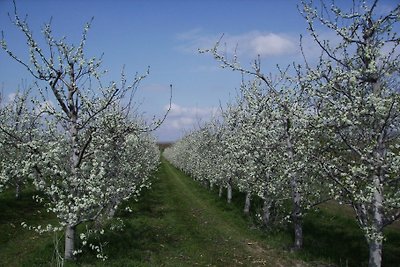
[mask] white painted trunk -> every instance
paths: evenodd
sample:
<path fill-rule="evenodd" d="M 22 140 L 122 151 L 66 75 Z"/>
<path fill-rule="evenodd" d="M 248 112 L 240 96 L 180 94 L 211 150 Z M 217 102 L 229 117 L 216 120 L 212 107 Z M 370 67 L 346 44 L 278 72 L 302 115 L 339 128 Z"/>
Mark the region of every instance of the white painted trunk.
<path fill-rule="evenodd" d="M 65 251 L 64 256 L 65 260 L 74 260 L 75 258 L 75 256 L 73 254 L 73 253 L 75 249 L 75 242 L 76 230 L 76 226 L 72 226 L 68 225 L 66 228 L 65 233 Z"/>
<path fill-rule="evenodd" d="M 247 192 L 245 200 L 244 210 L 244 214 L 248 215 L 250 210 L 251 202 L 251 193 L 249 192 Z"/>
<path fill-rule="evenodd" d="M 382 239 L 380 238 L 383 234 L 382 230 L 383 226 L 383 195 L 382 190 L 383 190 L 382 186 L 380 182 L 380 178 L 377 174 L 373 177 L 374 189 L 374 196 L 372 205 L 373 211 L 373 218 L 372 227 L 375 232 L 374 234 L 379 237 L 374 239 L 369 241 L 369 267 L 380 267 L 382 262 Z"/>
<path fill-rule="evenodd" d="M 374 240 L 369 242 L 369 267 L 380 267 L 382 263 L 382 241 Z"/>
<path fill-rule="evenodd" d="M 223 192 L 223 187 L 221 184 L 219 187 L 219 196 L 221 199 Z"/>
<path fill-rule="evenodd" d="M 227 202 L 230 203 L 231 203 L 232 199 L 232 187 L 230 183 L 228 183 L 227 186 Z"/>

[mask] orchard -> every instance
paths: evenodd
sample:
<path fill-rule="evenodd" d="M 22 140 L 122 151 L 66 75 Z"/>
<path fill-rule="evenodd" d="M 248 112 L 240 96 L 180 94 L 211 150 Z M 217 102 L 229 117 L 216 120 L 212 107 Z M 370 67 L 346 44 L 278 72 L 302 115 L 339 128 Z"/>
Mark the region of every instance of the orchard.
<path fill-rule="evenodd" d="M 369 254 L 363 262 L 369 266 L 382 266 L 385 259 L 383 247 L 387 238 L 385 230 L 400 220 L 400 53 L 400 4 L 390 10 L 379 1 L 353 1 L 349 8 L 341 8 L 338 2 L 299 1 L 298 9 L 307 26 L 308 36 L 300 36 L 299 46 L 302 59 L 286 67 L 278 66 L 273 70 L 264 70 L 262 56 L 256 56 L 249 67 L 239 63 L 240 53 L 228 53 L 222 36 L 210 49 L 200 49 L 198 57 L 211 56 L 216 63 L 242 77 L 237 93 L 228 103 L 220 104 L 219 112 L 210 120 L 195 127 L 161 153 L 153 132 L 163 124 L 169 112 L 190 113 L 191 109 L 172 105 L 172 85 L 169 103 L 160 119 L 146 119 L 136 106 L 136 94 L 149 72 L 129 76 L 123 67 L 118 81 L 108 79 L 101 57 L 90 56 L 87 48 L 93 19 L 84 26 L 78 43 L 71 42 L 65 37 L 56 37 L 51 21 L 43 25 L 41 35 L 32 30 L 27 18 L 21 17 L 14 2 L 14 11 L 10 16 L 11 23 L 24 40 L 27 54 L 23 55 L 9 43 L 11 36 L 4 31 L 0 42 L 3 54 L 18 64 L 35 82 L 7 96 L 0 94 L 0 194 L 13 194 L 16 204 L 28 190 L 34 191 L 33 198 L 52 218 L 50 223 L 37 224 L 21 221 L 18 226 L 42 234 L 53 234 L 56 241 L 60 235 L 63 244 L 54 243 L 56 265 L 78 264 L 81 257 L 90 250 L 102 261 L 108 260 L 106 235 L 124 235 L 114 248 L 139 246 L 145 248 L 139 259 L 150 265 L 184 266 L 203 265 L 211 266 L 264 265 L 297 266 L 291 255 L 302 255 L 308 241 L 304 234 L 306 217 L 328 202 L 351 211 Z M 247 221 L 257 220 L 258 235 L 290 229 L 291 245 L 282 252 L 270 255 L 270 247 L 238 226 L 232 216 L 224 213 L 234 210 L 236 192 L 244 196 L 241 208 Z M 201 188 L 193 189 L 199 184 L 226 199 L 220 215 L 212 204 L 217 202 Z M 120 215 L 133 210 L 126 204 L 139 201 L 125 231 Z M 184 39 L 197 34 L 199 29 L 178 38 Z M 126 257 L 137 257 L 133 248 Z M 197 182 L 185 180 L 188 175 Z M 178 246 L 190 241 L 184 249 Z M 192 119 L 183 117 L 182 124 Z M 314 50 L 310 53 L 310 41 Z M 139 221 L 132 222 L 136 215 Z"/>
<path fill-rule="evenodd" d="M 263 220 L 267 225 L 270 220 L 270 206 L 274 206 L 275 213 L 294 223 L 294 250 L 302 248 L 302 218 L 310 208 L 330 199 L 334 199 L 353 208 L 359 225 L 369 246 L 369 266 L 382 266 L 383 229 L 400 218 L 399 155 L 400 136 L 399 51 L 400 39 L 395 29 L 399 27 L 400 6 L 383 15 L 376 15 L 378 1 L 374 1 L 371 6 L 364 2 L 357 2 L 357 9 L 343 10 L 337 5 L 327 6 L 323 4 L 321 9 L 314 8 L 312 3 L 302 2 L 301 12 L 307 22 L 310 35 L 322 52 L 317 64 L 311 65 L 304 54 L 303 64 L 293 63 L 292 74 L 288 70 L 282 71 L 278 80 L 262 73 L 259 60 L 255 61 L 252 69 L 246 69 L 239 64 L 236 56 L 231 60 L 220 52 L 220 41 L 211 49 L 200 52 L 210 54 L 224 67 L 249 76 L 251 82 L 242 84 L 239 96 L 218 118 L 218 129 L 211 123 L 185 137 L 164 153 L 171 162 L 197 179 L 203 180 L 206 176 L 211 184 L 216 183 L 230 190 L 233 185 L 250 196 L 255 194 L 264 200 Z M 331 44 L 329 40 L 322 39 L 316 29 L 316 23 L 326 27 L 341 40 L 336 44 Z M 199 172 L 208 174 L 199 175 L 198 166 L 207 167 Z M 214 145 L 204 153 L 200 148 Z M 181 153 L 189 153 L 192 157 L 184 157 Z M 247 197 L 245 211 L 250 202 Z M 213 155 L 218 157 L 220 161 L 215 161 Z M 211 151 L 224 151 L 217 154 Z M 219 177 L 220 172 L 226 177 Z M 215 136 L 220 138 L 217 143 Z"/>

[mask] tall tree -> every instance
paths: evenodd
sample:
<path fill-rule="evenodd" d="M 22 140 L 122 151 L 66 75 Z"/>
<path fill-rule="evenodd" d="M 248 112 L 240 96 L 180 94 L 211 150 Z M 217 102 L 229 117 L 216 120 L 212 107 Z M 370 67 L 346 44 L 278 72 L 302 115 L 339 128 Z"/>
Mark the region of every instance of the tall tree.
<path fill-rule="evenodd" d="M 383 229 L 400 217 L 400 180 L 399 173 L 400 151 L 400 103 L 399 84 L 400 56 L 398 31 L 400 24 L 400 5 L 383 14 L 379 9 L 378 1 L 364 1 L 353 1 L 353 5 L 347 12 L 334 4 L 328 7 L 322 3 L 321 8 L 314 8 L 312 2 L 303 2 L 303 14 L 308 23 L 308 29 L 312 37 L 323 53 L 316 67 L 312 67 L 306 60 L 306 71 L 300 80 L 313 98 L 314 108 L 318 115 L 317 124 L 322 134 L 319 138 L 322 149 L 316 158 L 330 181 L 329 185 L 334 196 L 347 202 L 352 206 L 357 216 L 357 220 L 369 245 L 369 266 L 382 266 L 382 257 Z M 322 40 L 317 33 L 317 24 L 324 26 L 335 33 L 339 40 L 338 44 L 333 44 L 328 40 Z"/>
<path fill-rule="evenodd" d="M 109 145 L 119 146 L 128 145 L 127 150 L 132 152 L 136 146 L 132 134 L 138 135 L 139 130 L 147 131 L 149 127 L 138 129 L 139 124 L 132 128 L 131 119 L 133 108 L 133 95 L 140 82 L 145 76 L 136 75 L 130 85 L 122 72 L 120 85 L 113 81 L 106 85 L 102 80 L 101 59 L 85 57 L 85 44 L 91 23 L 86 24 L 79 45 L 68 44 L 65 38 L 57 39 L 53 37 L 51 23 L 45 24 L 42 31 L 45 39 L 45 47 L 41 48 L 35 38 L 26 20 L 20 18 L 15 7 L 13 22 L 25 37 L 28 47 L 30 62 L 25 62 L 9 48 L 3 36 L 1 43 L 3 50 L 12 58 L 24 66 L 27 70 L 38 82 L 38 89 L 35 93 L 42 97 L 41 102 L 55 104 L 42 106 L 43 122 L 44 138 L 35 140 L 29 143 L 30 166 L 36 171 L 35 185 L 44 191 L 49 201 L 49 210 L 56 214 L 60 223 L 65 229 L 65 259 L 70 260 L 75 258 L 76 248 L 76 227 L 83 222 L 95 220 L 117 205 L 121 198 L 129 197 L 141 183 L 136 184 L 127 173 L 116 173 L 119 167 L 124 167 L 124 172 L 129 171 L 119 161 L 127 155 L 120 155 L 110 149 Z M 124 177 L 131 180 L 114 184 L 118 187 L 114 192 L 110 192 L 105 186 L 107 179 L 115 179 Z M 121 194 L 116 198 L 115 192 L 126 192 L 126 183 L 131 183 L 127 194 Z M 113 116 L 123 117 L 117 121 L 112 121 Z"/>
<path fill-rule="evenodd" d="M 308 209 L 325 199 L 318 189 L 314 163 L 309 155 L 315 152 L 315 144 L 314 139 L 315 129 L 309 122 L 314 115 L 309 109 L 309 101 L 308 96 L 296 77 L 292 77 L 288 74 L 289 68 L 284 70 L 277 68 L 278 76 L 266 75 L 262 72 L 260 56 L 255 60 L 251 69 L 246 69 L 239 64 L 235 54 L 232 60 L 220 51 L 220 41 L 218 41 L 213 48 L 201 52 L 209 52 L 223 67 L 237 71 L 244 75 L 249 75 L 259 83 L 258 88 L 253 96 L 257 100 L 252 100 L 249 110 L 245 111 L 242 124 L 249 123 L 248 121 L 254 121 L 254 127 L 250 127 L 250 135 L 253 128 L 258 128 L 258 135 L 271 143 L 266 148 L 259 146 L 259 150 L 263 149 L 267 151 L 261 152 L 256 150 L 257 154 L 262 154 L 268 153 L 270 169 L 274 168 L 274 175 L 280 182 L 273 186 L 287 182 L 287 187 L 291 188 L 291 196 L 292 208 L 290 216 L 294 226 L 295 235 L 294 250 L 302 249 L 303 242 L 302 219 Z M 264 179 L 268 180 L 271 178 L 267 172 Z M 261 112 L 250 111 L 254 109 Z"/>

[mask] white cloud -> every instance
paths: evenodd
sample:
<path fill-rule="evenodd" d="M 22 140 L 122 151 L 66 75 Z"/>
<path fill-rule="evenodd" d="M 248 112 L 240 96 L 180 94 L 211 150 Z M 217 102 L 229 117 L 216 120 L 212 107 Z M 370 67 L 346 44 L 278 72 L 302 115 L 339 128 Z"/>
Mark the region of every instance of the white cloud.
<path fill-rule="evenodd" d="M 255 53 L 261 56 L 275 56 L 293 53 L 296 49 L 295 43 L 289 38 L 283 35 L 279 35 L 274 33 L 269 33 L 257 36 L 252 39 L 250 45 Z"/>
<path fill-rule="evenodd" d="M 307 60 L 311 65 L 318 64 L 319 60 L 318 60 L 321 55 L 322 50 L 321 48 L 311 35 L 307 33 L 307 34 L 303 36 L 302 42 L 303 50 Z M 337 47 L 342 40 L 334 31 L 324 30 L 320 30 L 322 31 L 318 31 L 318 37 L 321 42 L 328 41 L 330 47 L 332 48 Z M 300 53 L 296 59 L 298 63 L 303 63 L 303 58 Z M 342 56 L 339 52 L 338 56 L 340 57 Z M 352 52 L 349 49 L 348 52 Z"/>
<path fill-rule="evenodd" d="M 0 108 L 2 108 L 7 105 L 13 102 L 17 95 L 16 93 L 10 93 L 6 95 L 4 95 L 0 90 Z"/>
<path fill-rule="evenodd" d="M 162 128 L 169 130 L 173 130 L 178 132 L 191 129 L 195 127 L 199 123 L 209 120 L 212 116 L 216 114 L 218 108 L 208 107 L 186 107 L 178 105 L 179 104 L 172 103 L 171 108 L 168 114 L 167 118 L 162 126 Z M 170 107 L 167 105 L 163 108 L 166 110 Z"/>
<path fill-rule="evenodd" d="M 175 141 L 182 137 L 185 133 L 191 130 L 201 124 L 208 121 L 217 114 L 218 110 L 217 108 L 209 107 L 182 106 L 172 102 L 170 111 L 166 119 L 162 125 L 156 130 L 156 135 L 159 141 Z M 166 110 L 170 107 L 167 105 L 163 108 Z"/>
<path fill-rule="evenodd" d="M 194 107 L 184 107 L 173 103 L 172 102 L 170 111 L 168 115 L 168 116 L 174 119 L 174 118 L 178 118 L 180 119 L 185 118 L 189 118 L 193 119 L 197 118 L 201 119 L 204 117 L 208 117 L 212 115 L 216 112 L 216 108 L 212 108 L 208 107 L 204 108 Z M 164 107 L 166 108 L 164 109 L 168 109 L 169 105 L 168 105 Z M 187 122 L 190 120 L 184 120 L 183 121 Z"/>
<path fill-rule="evenodd" d="M 172 119 L 169 123 L 171 127 L 172 128 L 177 130 L 186 129 L 193 126 L 195 123 L 195 119 L 191 117 L 180 117 Z"/>
<path fill-rule="evenodd" d="M 224 34 L 222 40 L 221 49 L 230 54 L 236 53 L 237 55 L 253 57 L 259 55 L 262 57 L 289 55 L 293 54 L 298 51 L 298 38 L 282 33 L 276 33 L 255 31 L 251 31 L 241 34 L 234 35 L 230 34 Z M 197 28 L 187 32 L 177 35 L 177 39 L 182 43 L 178 47 L 178 49 L 184 52 L 194 53 L 198 51 L 198 49 L 208 49 L 213 47 L 223 34 L 205 34 L 201 29 Z M 222 46 L 222 45 L 226 44 L 226 46 Z"/>
<path fill-rule="evenodd" d="M 218 110 L 217 108 L 209 107 L 182 106 L 172 102 L 170 111 L 166 119 L 162 125 L 157 129 L 155 134 L 158 138 L 158 140 L 163 142 L 175 141 L 182 137 L 186 133 L 201 124 L 208 121 L 217 114 Z M 170 107 L 167 105 L 163 108 L 166 110 Z"/>
<path fill-rule="evenodd" d="M 9 103 L 13 102 L 15 98 L 17 95 L 16 93 L 9 93 L 7 96 L 8 103 Z"/>

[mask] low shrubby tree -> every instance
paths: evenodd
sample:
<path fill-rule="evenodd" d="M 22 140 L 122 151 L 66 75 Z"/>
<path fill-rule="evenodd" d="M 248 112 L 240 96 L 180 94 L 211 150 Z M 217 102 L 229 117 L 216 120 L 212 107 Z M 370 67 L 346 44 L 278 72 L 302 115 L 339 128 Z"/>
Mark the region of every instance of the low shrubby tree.
<path fill-rule="evenodd" d="M 1 137 L 0 144 L 1 148 L 0 165 L 0 187 L 6 187 L 10 186 L 15 188 L 15 197 L 19 199 L 22 187 L 27 181 L 28 177 L 32 178 L 33 170 L 30 166 L 29 162 L 30 160 L 29 156 L 32 149 L 29 143 L 38 137 L 38 129 L 40 122 L 39 117 L 41 112 L 33 110 L 29 102 L 29 90 L 22 92 L 18 92 L 6 103 L 4 103 L 0 110 L 0 127 Z"/>

